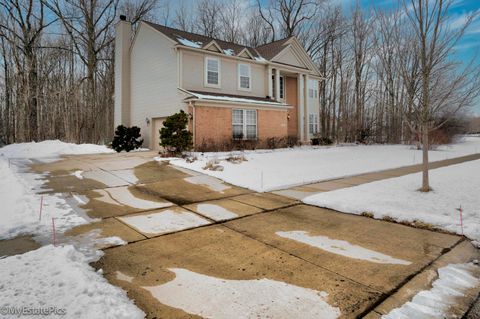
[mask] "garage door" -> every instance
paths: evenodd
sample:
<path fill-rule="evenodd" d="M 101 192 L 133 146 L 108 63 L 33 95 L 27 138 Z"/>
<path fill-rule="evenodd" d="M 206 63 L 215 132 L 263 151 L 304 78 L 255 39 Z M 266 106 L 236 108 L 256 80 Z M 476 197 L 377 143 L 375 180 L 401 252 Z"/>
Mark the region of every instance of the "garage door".
<path fill-rule="evenodd" d="M 160 140 L 160 136 L 159 131 L 163 126 L 163 121 L 165 121 L 166 117 L 162 117 L 160 118 L 154 118 L 152 122 L 153 122 L 152 129 L 153 131 L 151 135 L 152 137 L 150 144 L 150 148 L 153 150 L 159 150 L 160 148 L 159 144 Z"/>

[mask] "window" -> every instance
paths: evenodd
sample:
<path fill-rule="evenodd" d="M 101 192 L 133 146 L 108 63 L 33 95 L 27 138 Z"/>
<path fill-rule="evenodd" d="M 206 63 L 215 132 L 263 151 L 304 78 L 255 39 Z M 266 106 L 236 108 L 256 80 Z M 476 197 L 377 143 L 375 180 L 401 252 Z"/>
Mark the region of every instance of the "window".
<path fill-rule="evenodd" d="M 317 98 L 318 98 L 318 91 L 316 88 L 314 91 L 314 97 Z"/>
<path fill-rule="evenodd" d="M 246 64 L 239 64 L 238 67 L 238 77 L 239 89 L 244 90 L 250 90 L 251 88 L 251 70 L 250 65 Z"/>
<path fill-rule="evenodd" d="M 256 139 L 257 135 L 257 115 L 256 110 L 252 110 L 234 109 L 232 112 L 232 129 L 233 139 Z"/>
<path fill-rule="evenodd" d="M 309 114 L 309 132 L 310 134 L 314 134 L 318 133 L 318 115 L 314 114 Z"/>
<path fill-rule="evenodd" d="M 284 77 L 282 76 L 280 76 L 280 99 L 284 99 Z"/>
<path fill-rule="evenodd" d="M 284 99 L 285 96 L 284 95 L 284 76 L 280 76 L 280 99 Z M 276 94 L 276 88 L 275 77 L 276 76 L 272 75 L 272 92 L 274 97 Z"/>
<path fill-rule="evenodd" d="M 210 57 L 206 57 L 205 60 L 205 85 L 207 86 L 220 87 L 220 63 L 218 59 Z"/>
<path fill-rule="evenodd" d="M 313 89 L 309 89 L 309 96 L 310 98 L 314 98 L 314 90 Z"/>

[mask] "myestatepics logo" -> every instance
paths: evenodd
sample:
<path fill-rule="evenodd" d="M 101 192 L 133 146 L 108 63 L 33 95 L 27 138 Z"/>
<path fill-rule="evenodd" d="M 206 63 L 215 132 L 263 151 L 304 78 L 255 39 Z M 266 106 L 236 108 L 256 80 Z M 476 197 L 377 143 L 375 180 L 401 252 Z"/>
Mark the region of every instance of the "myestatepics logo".
<path fill-rule="evenodd" d="M 62 316 L 66 314 L 66 308 L 59 308 L 55 306 L 43 307 L 33 307 L 23 306 L 19 307 L 13 306 L 4 306 L 0 308 L 0 315 L 9 316 L 15 316 L 19 317 L 24 316 L 44 316 L 57 315 Z"/>

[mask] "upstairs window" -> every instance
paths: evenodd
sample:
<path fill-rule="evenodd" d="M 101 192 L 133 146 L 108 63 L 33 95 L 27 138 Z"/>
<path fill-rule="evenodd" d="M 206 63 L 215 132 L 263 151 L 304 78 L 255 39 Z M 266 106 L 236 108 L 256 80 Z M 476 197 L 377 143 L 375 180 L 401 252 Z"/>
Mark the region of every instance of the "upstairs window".
<path fill-rule="evenodd" d="M 241 139 L 248 140 L 257 139 L 257 115 L 256 110 L 233 109 L 232 112 L 232 129 L 233 139 L 239 140 Z"/>
<path fill-rule="evenodd" d="M 250 90 L 251 88 L 251 69 L 250 65 L 246 64 L 239 64 L 238 67 L 238 72 L 239 80 L 238 78 L 239 84 L 239 89 L 244 90 Z"/>
<path fill-rule="evenodd" d="M 206 57 L 205 60 L 205 80 L 206 86 L 219 87 L 220 87 L 220 63 L 219 59 L 210 57 Z"/>
<path fill-rule="evenodd" d="M 314 98 L 314 90 L 313 89 L 309 89 L 309 96 L 310 98 Z"/>

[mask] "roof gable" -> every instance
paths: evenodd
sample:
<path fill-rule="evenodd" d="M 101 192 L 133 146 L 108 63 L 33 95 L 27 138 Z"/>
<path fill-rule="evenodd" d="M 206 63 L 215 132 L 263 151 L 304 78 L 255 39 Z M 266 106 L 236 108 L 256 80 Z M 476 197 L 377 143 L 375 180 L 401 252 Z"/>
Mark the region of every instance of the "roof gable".
<path fill-rule="evenodd" d="M 218 52 L 222 53 L 223 51 L 222 50 L 215 40 L 213 40 L 209 42 L 209 43 L 204 46 L 203 45 L 203 49 L 210 50 L 208 51 Z"/>
<path fill-rule="evenodd" d="M 308 69 L 309 67 L 307 66 L 293 49 L 291 46 L 288 46 L 273 58 L 272 61 L 290 65 L 302 68 Z"/>

